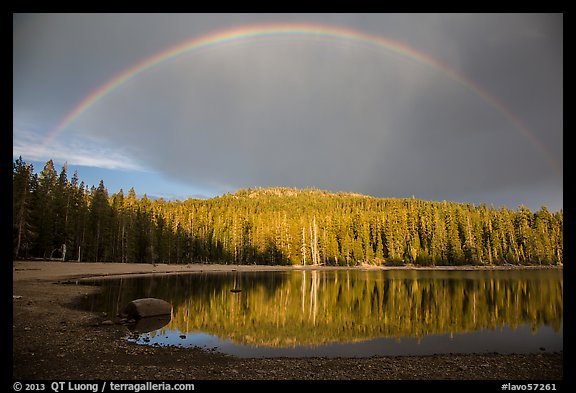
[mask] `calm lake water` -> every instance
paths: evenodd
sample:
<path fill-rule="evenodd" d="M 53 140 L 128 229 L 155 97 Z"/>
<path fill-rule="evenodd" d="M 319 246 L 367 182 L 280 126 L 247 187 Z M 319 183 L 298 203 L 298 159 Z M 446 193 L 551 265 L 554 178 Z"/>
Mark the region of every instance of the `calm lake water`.
<path fill-rule="evenodd" d="M 158 297 L 173 305 L 172 316 L 160 321 L 147 321 L 136 327 L 140 334 L 131 334 L 128 339 L 144 345 L 174 345 L 186 347 L 196 346 L 242 357 L 303 356 L 348 356 L 403 355 L 451 353 L 528 353 L 561 351 L 563 343 L 563 279 L 561 270 L 473 271 L 410 271 L 311 270 L 307 271 L 203 273 L 126 278 L 94 282 L 102 286 L 102 293 L 84 299 L 84 308 L 116 315 L 131 300 L 144 297 Z"/>

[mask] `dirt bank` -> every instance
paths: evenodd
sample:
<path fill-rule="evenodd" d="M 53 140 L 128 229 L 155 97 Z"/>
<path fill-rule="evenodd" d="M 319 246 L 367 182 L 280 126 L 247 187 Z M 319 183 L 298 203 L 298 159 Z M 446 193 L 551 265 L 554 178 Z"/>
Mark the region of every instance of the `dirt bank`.
<path fill-rule="evenodd" d="M 65 285 L 58 282 L 88 277 L 128 274 L 157 274 L 200 271 L 228 271 L 234 269 L 241 271 L 294 269 L 279 267 L 212 265 L 167 265 L 39 262 L 15 262 L 13 268 L 13 379 L 33 379 L 180 380 L 231 380 L 291 379 L 302 380 L 367 379 L 371 380 L 406 379 L 459 379 L 534 380 L 563 379 L 563 353 L 520 354 L 444 355 L 359 358 L 295 358 L 243 359 L 193 348 L 188 349 L 139 346 L 123 340 L 128 331 L 122 326 L 100 324 L 106 317 L 74 308 L 82 297 L 98 288 L 80 285 Z"/>

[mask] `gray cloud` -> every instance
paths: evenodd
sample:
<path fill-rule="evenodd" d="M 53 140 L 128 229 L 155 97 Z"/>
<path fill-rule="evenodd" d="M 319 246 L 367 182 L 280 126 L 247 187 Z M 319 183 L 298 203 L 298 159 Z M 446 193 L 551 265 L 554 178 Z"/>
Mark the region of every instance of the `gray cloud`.
<path fill-rule="evenodd" d="M 348 43 L 324 42 L 286 37 L 244 42 L 199 51 L 161 65 L 124 84 L 88 110 L 57 141 L 62 145 L 72 133 L 78 138 L 98 137 L 98 141 L 118 150 L 137 167 L 142 164 L 173 179 L 220 190 L 252 186 L 308 186 L 398 197 L 414 195 L 425 199 L 482 201 L 516 207 L 523 199 L 537 208 L 542 203 L 561 208 L 562 181 L 530 141 L 498 110 L 465 86 L 439 71 L 384 50 L 376 50 Z M 529 127 L 529 131 L 561 162 L 562 156 L 562 40 L 561 18 L 545 15 L 183 15 L 27 16 L 14 25 L 14 124 L 27 122 L 55 124 L 79 99 L 128 65 L 188 38 L 227 27 L 258 22 L 299 21 L 330 23 L 396 39 L 423 51 L 456 68 L 500 100 Z"/>

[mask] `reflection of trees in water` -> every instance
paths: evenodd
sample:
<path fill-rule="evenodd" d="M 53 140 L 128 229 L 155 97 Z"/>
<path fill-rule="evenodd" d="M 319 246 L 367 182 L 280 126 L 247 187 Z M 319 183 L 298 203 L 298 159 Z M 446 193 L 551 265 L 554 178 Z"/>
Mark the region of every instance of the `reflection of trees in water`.
<path fill-rule="evenodd" d="M 313 326 L 317 325 L 316 324 L 316 317 L 318 310 L 318 286 L 320 273 L 315 270 L 309 271 L 310 277 L 310 286 L 309 296 L 307 296 L 307 287 L 308 281 L 306 277 L 307 272 L 305 271 L 302 272 L 302 288 L 301 292 L 302 308 L 302 314 L 304 314 L 306 309 L 308 310 L 308 320 L 312 319 L 311 320 Z M 307 302 L 308 304 L 307 308 L 306 306 Z"/>
<path fill-rule="evenodd" d="M 176 307 L 169 328 L 189 332 L 201 330 L 224 338 L 243 343 L 276 346 L 303 344 L 311 345 L 333 342 L 353 341 L 385 336 L 390 337 L 413 336 L 420 337 L 431 334 L 455 333 L 509 326 L 515 328 L 523 324 L 529 324 L 535 332 L 541 325 L 549 325 L 558 331 L 562 323 L 562 279 L 558 276 L 517 278 L 513 277 L 501 277 L 497 274 L 473 278 L 446 275 L 442 278 L 419 278 L 402 275 L 385 277 L 377 272 L 323 271 L 303 271 L 289 275 L 287 280 L 271 294 L 262 287 L 253 287 L 238 294 L 231 294 L 225 287 L 206 298 L 190 298 Z"/>
<path fill-rule="evenodd" d="M 207 301 L 217 293 L 235 288 L 240 288 L 244 290 L 250 290 L 256 287 L 262 288 L 270 297 L 288 276 L 281 274 L 271 274 L 264 272 L 254 272 L 239 274 L 235 272 L 201 273 L 151 276 L 145 277 L 133 277 L 96 281 L 102 288 L 101 292 L 84 299 L 82 304 L 84 308 L 97 311 L 106 311 L 112 315 L 116 315 L 120 311 L 132 300 L 145 297 L 155 297 L 163 299 L 171 303 L 175 309 L 181 304 L 192 298 L 199 302 Z"/>
<path fill-rule="evenodd" d="M 311 271 L 274 273 L 209 274 L 182 276 L 169 276 L 150 283 L 136 281 L 126 285 L 121 296 L 111 289 L 107 290 L 108 301 L 129 302 L 131 296 L 144 293 L 171 301 L 174 307 L 172 320 L 166 329 L 188 332 L 202 331 L 241 343 L 272 346 L 315 345 L 331 342 L 348 342 L 380 337 L 424 336 L 431 334 L 457 333 L 508 326 L 514 328 L 527 323 L 535 331 L 544 324 L 558 331 L 562 323 L 563 303 L 562 271 L 526 271 L 442 272 L 420 271 Z M 243 289 L 240 293 L 229 292 L 234 287 Z"/>

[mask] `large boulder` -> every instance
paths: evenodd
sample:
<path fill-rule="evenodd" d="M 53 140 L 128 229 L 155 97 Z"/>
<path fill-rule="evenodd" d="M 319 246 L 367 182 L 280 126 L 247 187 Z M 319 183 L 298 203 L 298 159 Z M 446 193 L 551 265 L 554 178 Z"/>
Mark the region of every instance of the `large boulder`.
<path fill-rule="evenodd" d="M 149 317 L 165 315 L 171 315 L 171 304 L 161 299 L 153 298 L 144 298 L 131 301 L 124 309 L 124 314 L 131 318 L 138 319 Z"/>

